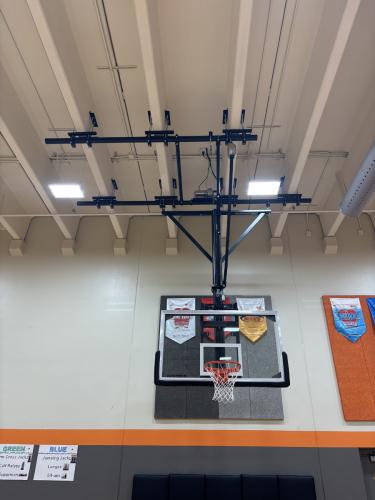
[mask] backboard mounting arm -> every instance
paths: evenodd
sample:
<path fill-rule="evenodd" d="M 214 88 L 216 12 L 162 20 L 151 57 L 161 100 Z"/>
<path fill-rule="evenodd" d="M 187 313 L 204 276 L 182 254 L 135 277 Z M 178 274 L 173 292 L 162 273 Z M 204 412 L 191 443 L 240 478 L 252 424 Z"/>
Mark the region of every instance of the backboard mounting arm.
<path fill-rule="evenodd" d="M 173 213 L 164 213 L 169 219 L 173 221 L 176 226 L 183 232 L 205 257 L 207 257 L 210 262 L 214 261 L 213 260 L 211 256 L 203 247 L 191 234 L 175 217 Z"/>
<path fill-rule="evenodd" d="M 228 258 L 233 252 L 240 244 L 253 230 L 256 226 L 263 218 L 263 217 L 270 212 L 260 211 L 259 211 L 257 216 L 254 221 L 251 222 L 246 229 L 242 232 L 240 236 L 235 243 L 232 244 L 229 249 L 226 249 L 226 253 L 223 257 L 223 260 Z"/>
<path fill-rule="evenodd" d="M 223 283 L 226 287 L 228 269 L 229 255 L 230 230 L 231 226 L 231 216 L 232 204 L 228 202 L 228 212 L 226 229 L 225 252 L 223 257 L 224 265 L 224 270 Z M 229 151 L 229 184 L 228 189 L 230 198 L 232 197 L 233 181 L 234 162 L 235 154 L 235 150 L 231 150 L 233 151 Z"/>
<path fill-rule="evenodd" d="M 229 257 L 243 240 L 270 211 L 270 206 L 274 204 L 285 206 L 289 204 L 299 205 L 311 203 L 311 198 L 305 198 L 299 193 L 288 193 L 266 198 L 240 198 L 233 193 L 234 171 L 234 163 L 236 152 L 235 143 L 239 142 L 243 144 L 257 140 L 257 135 L 252 133 L 252 128 L 231 129 L 224 128 L 221 134 L 215 134 L 211 131 L 203 135 L 178 135 L 172 130 L 147 130 L 144 136 L 130 137 L 101 137 L 91 130 L 82 132 L 70 131 L 67 138 L 45 138 L 45 144 L 67 144 L 74 148 L 78 144 L 85 144 L 91 148 L 95 144 L 104 144 L 125 143 L 134 144 L 143 143 L 151 146 L 155 143 L 175 144 L 177 183 L 174 179 L 174 186 L 178 188 L 178 196 L 174 194 L 155 196 L 153 200 L 119 200 L 114 196 L 95 196 L 90 200 L 78 201 L 77 206 L 95 206 L 99 209 L 106 206 L 113 209 L 120 206 L 131 207 L 148 206 L 160 206 L 161 214 L 169 218 L 189 239 L 196 247 L 212 264 L 212 286 L 213 304 L 215 309 L 222 309 L 223 303 L 223 292 L 226 286 L 229 261 Z M 205 143 L 216 146 L 216 191 L 211 192 L 188 199 L 184 198 L 180 145 L 183 143 Z M 181 216 L 196 217 L 207 216 L 211 218 L 211 255 L 184 226 L 176 217 Z M 233 216 L 256 216 L 236 241 L 230 246 L 231 220 Z M 229 163 L 229 178 L 228 193 L 223 193 L 223 178 L 221 174 L 221 144 L 225 144 L 228 149 Z M 227 216 L 224 256 L 221 255 L 221 216 Z M 260 206 L 265 205 L 266 208 L 254 210 L 232 210 L 232 206 L 255 205 Z M 170 124 L 170 115 L 168 111 L 168 124 Z M 187 206 L 189 210 L 178 210 Z M 225 127 L 228 120 L 224 120 Z"/>

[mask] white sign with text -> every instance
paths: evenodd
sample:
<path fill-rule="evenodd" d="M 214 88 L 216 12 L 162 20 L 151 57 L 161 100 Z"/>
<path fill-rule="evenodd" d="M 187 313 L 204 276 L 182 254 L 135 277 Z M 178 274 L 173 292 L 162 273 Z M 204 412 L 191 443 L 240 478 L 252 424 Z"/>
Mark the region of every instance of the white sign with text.
<path fill-rule="evenodd" d="M 40 445 L 36 465 L 34 480 L 49 481 L 74 481 L 75 470 L 77 461 L 78 447 L 77 445 Z"/>
<path fill-rule="evenodd" d="M 29 475 L 30 467 L 32 459 L 33 449 L 33 445 L 13 444 L 0 444 L 0 480 L 27 480 Z"/>

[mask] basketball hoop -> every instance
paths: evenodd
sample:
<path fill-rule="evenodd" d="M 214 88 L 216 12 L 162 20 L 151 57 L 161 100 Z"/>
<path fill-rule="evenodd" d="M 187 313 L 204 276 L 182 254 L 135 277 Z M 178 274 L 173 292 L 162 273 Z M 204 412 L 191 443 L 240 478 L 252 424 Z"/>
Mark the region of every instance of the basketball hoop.
<path fill-rule="evenodd" d="M 239 362 L 226 359 L 221 359 L 217 361 L 210 361 L 205 363 L 204 368 L 209 374 L 214 384 L 214 394 L 212 399 L 220 403 L 229 403 L 234 401 L 234 386 L 241 368 L 241 364 Z"/>

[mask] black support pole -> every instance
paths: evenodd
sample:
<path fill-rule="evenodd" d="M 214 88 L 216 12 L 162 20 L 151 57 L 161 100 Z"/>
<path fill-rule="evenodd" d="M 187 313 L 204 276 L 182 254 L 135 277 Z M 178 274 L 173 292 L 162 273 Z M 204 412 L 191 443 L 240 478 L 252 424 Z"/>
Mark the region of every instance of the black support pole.
<path fill-rule="evenodd" d="M 213 295 L 213 305 L 214 309 L 223 309 L 223 288 L 222 273 L 221 250 L 221 168 L 220 159 L 221 161 L 220 150 L 221 145 L 220 141 L 216 141 L 216 206 L 213 212 L 212 218 L 213 222 L 212 226 L 213 234 L 213 242 L 212 255 L 215 268 L 214 281 L 212 289 Z M 215 329 L 215 339 L 216 343 L 225 343 L 224 327 L 218 325 Z M 220 347 L 215 349 L 215 357 L 218 360 L 225 355 L 225 349 Z M 224 318 L 221 316 L 217 316 L 217 321 L 222 322 Z"/>
<path fill-rule="evenodd" d="M 179 142 L 176 142 L 175 146 L 176 154 L 177 174 L 178 184 L 179 196 L 179 200 L 182 202 L 184 198 L 183 197 L 182 175 L 181 161 L 180 150 L 180 146 Z"/>
<path fill-rule="evenodd" d="M 214 268 L 214 281 L 212 287 L 214 309 L 221 309 L 223 304 L 222 297 L 223 286 L 222 279 L 221 249 L 220 242 L 221 233 L 220 222 L 221 216 L 220 212 L 221 204 L 220 167 L 220 141 L 216 141 L 216 205 L 212 217 L 212 227 L 213 233 L 212 256 Z"/>
<path fill-rule="evenodd" d="M 228 267 L 229 255 L 229 248 L 231 225 L 231 219 L 232 215 L 231 210 L 232 206 L 231 203 L 228 203 L 228 209 L 226 233 L 225 251 L 224 260 L 224 268 L 223 283 L 224 287 L 226 287 Z M 234 161 L 235 155 L 235 151 L 231 151 L 229 157 L 230 164 L 229 165 L 229 183 L 228 192 L 230 198 L 232 196 L 233 180 Z"/>
<path fill-rule="evenodd" d="M 221 259 L 220 236 L 220 215 L 218 215 L 216 208 L 213 212 L 213 222 L 212 226 L 213 230 L 213 243 L 212 254 L 214 269 L 214 280 L 212 288 L 213 298 L 215 309 L 221 309 L 222 303 L 222 292 L 223 288 L 222 281 L 222 268 Z"/>

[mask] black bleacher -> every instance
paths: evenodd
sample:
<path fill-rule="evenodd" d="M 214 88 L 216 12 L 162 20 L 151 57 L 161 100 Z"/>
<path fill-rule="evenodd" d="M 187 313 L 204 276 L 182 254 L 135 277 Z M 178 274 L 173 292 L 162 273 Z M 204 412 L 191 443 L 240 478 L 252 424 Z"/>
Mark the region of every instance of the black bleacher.
<path fill-rule="evenodd" d="M 132 500 L 316 500 L 315 486 L 313 477 L 307 476 L 225 475 L 191 475 L 187 474 L 153 475 L 143 475 L 139 474 L 134 476 Z"/>

